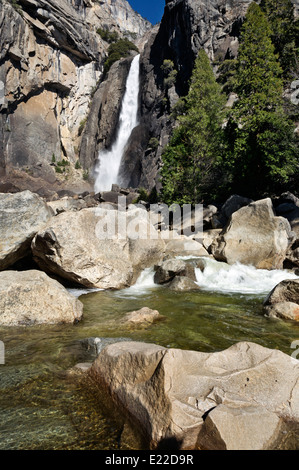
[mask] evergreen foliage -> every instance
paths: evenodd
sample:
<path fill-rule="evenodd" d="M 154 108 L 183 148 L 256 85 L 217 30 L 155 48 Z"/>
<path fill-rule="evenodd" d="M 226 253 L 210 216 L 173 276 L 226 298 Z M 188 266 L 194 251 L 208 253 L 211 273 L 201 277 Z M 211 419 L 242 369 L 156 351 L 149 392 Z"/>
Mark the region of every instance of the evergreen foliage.
<path fill-rule="evenodd" d="M 163 164 L 161 171 L 161 175 L 163 187 L 162 194 L 164 202 L 168 204 L 175 203 L 179 204 L 200 202 L 205 194 L 209 193 L 212 189 L 213 179 L 221 161 L 222 121 L 223 123 L 225 98 L 221 91 L 221 87 L 217 83 L 208 58 L 205 52 L 201 50 L 196 60 L 188 95 L 179 102 L 177 106 L 181 112 L 177 115 L 178 126 L 174 132 L 170 143 L 164 151 L 162 156 Z"/>
<path fill-rule="evenodd" d="M 250 5 L 241 31 L 239 52 L 237 59 L 225 61 L 220 68 L 220 79 L 217 83 L 207 56 L 204 51 L 200 52 L 195 64 L 188 95 L 179 101 L 172 114 L 178 122 L 169 144 L 164 150 L 162 157 L 161 179 L 163 187 L 161 195 L 165 203 L 196 203 L 206 200 L 210 201 L 226 197 L 233 193 L 238 193 L 253 198 L 269 196 L 288 190 L 297 192 L 299 172 L 298 138 L 296 136 L 294 123 L 287 114 L 283 97 L 284 81 L 296 76 L 298 57 L 298 21 L 294 21 L 293 8 L 290 0 L 262 0 L 261 7 L 254 2 Z M 231 110 L 225 110 L 225 99 L 222 94 L 233 92 L 239 97 Z M 162 64 L 166 74 L 170 72 L 171 62 Z"/>
<path fill-rule="evenodd" d="M 170 88 L 175 84 L 178 72 L 175 69 L 173 61 L 166 59 L 163 63 L 161 67 L 162 72 L 163 70 L 164 76 L 164 87 L 166 88 Z"/>
<path fill-rule="evenodd" d="M 101 28 L 98 28 L 96 32 L 100 35 L 102 39 L 110 44 L 111 43 L 117 42 L 119 39 L 119 34 L 115 31 L 110 32 L 109 30 Z"/>
<path fill-rule="evenodd" d="M 299 50 L 299 22 L 295 20 L 293 3 L 289 0 L 262 0 L 260 5 L 263 11 L 266 15 L 272 30 L 271 38 L 275 48 L 275 51 L 279 56 L 280 63 L 283 69 L 283 74 L 285 79 L 292 78 L 299 70 L 298 56 Z"/>
<path fill-rule="evenodd" d="M 232 111 L 226 133 L 230 146 L 230 152 L 227 161 L 232 177 L 232 191 L 245 193 L 251 197 L 256 197 L 273 192 L 282 190 L 294 173 L 298 164 L 298 150 L 295 145 L 294 132 L 294 126 L 283 111 L 283 89 L 282 70 L 271 39 L 272 32 L 265 15 L 256 3 L 252 3 L 249 8 L 242 31 L 236 69 L 236 89 L 238 100 Z"/>
<path fill-rule="evenodd" d="M 123 57 L 125 57 L 129 55 L 130 51 L 134 51 L 139 52 L 139 51 L 136 45 L 127 39 L 121 39 L 111 44 L 110 45 L 108 49 L 108 57 L 104 65 L 104 75 L 106 75 L 112 65 Z"/>

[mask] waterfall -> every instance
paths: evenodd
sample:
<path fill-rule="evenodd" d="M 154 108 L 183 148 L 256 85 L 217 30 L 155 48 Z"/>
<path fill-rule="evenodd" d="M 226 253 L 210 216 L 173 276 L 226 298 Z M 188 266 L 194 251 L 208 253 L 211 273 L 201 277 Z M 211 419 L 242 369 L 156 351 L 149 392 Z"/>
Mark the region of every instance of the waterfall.
<path fill-rule="evenodd" d="M 126 90 L 123 98 L 119 120 L 118 130 L 116 140 L 111 149 L 102 151 L 99 154 L 97 164 L 95 170 L 96 179 L 95 182 L 95 192 L 106 191 L 111 190 L 111 185 L 119 183 L 119 170 L 123 154 L 133 129 L 138 125 L 138 106 L 139 84 L 139 68 L 140 54 L 133 58 L 126 84 Z"/>

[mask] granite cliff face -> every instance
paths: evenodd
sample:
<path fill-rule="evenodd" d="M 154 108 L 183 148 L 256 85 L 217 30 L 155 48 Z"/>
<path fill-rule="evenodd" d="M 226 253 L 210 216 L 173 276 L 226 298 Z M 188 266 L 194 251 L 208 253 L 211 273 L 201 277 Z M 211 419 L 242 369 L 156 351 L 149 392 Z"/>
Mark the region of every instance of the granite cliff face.
<path fill-rule="evenodd" d="M 19 8 L 13 8 L 9 0 L 0 0 L 0 21 L 1 27 L 0 42 L 0 187 L 8 189 L 10 180 L 20 188 L 20 180 L 28 180 L 22 189 L 41 187 L 47 182 L 54 188 L 58 184 L 81 189 L 83 184 L 83 171 L 90 176 L 90 188 L 92 188 L 92 175 L 99 151 L 110 146 L 115 137 L 120 109 L 127 76 L 133 55 L 115 63 L 106 78 L 102 77 L 103 65 L 109 44 L 95 31 L 99 28 L 105 28 L 131 40 L 138 46 L 141 54 L 141 74 L 139 126 L 134 129 L 121 166 L 122 185 L 129 187 L 159 188 L 159 172 L 162 150 L 168 142 L 174 123 L 171 117 L 171 110 L 179 97 L 186 94 L 195 59 L 200 49 L 205 49 L 217 71 L 217 64 L 226 58 L 233 58 L 237 56 L 240 29 L 252 0 L 166 0 L 164 15 L 160 25 L 153 26 L 134 12 L 126 0 L 18 0 Z M 165 59 L 172 61 L 177 74 L 175 83 L 165 84 L 165 74 L 161 68 Z M 55 172 L 53 160 L 57 161 L 66 160 L 68 180 Z M 79 159 L 82 170 L 74 168 Z M 5 84 L 3 98 L 1 84 Z"/>
<path fill-rule="evenodd" d="M 159 189 L 159 172 L 162 150 L 167 143 L 174 124 L 170 117 L 171 109 L 179 97 L 187 94 L 191 75 L 198 52 L 202 48 L 206 51 L 217 73 L 218 64 L 225 59 L 232 59 L 236 57 L 238 52 L 240 31 L 248 8 L 252 0 L 167 0 L 163 18 L 157 33 L 154 32 L 145 47 L 141 60 L 142 76 L 141 115 L 139 130 L 139 138 L 134 134 L 132 144 L 124 158 L 123 165 L 124 183 L 136 185 L 137 179 L 140 186 L 150 189 L 155 186 Z M 165 76 L 161 68 L 164 60 L 171 60 L 177 73 L 175 84 L 165 86 Z M 132 177 L 125 170 L 132 162 L 132 154 L 134 154 L 134 164 L 135 172 Z M 298 0 L 294 0 L 295 14 L 298 17 Z"/>
<path fill-rule="evenodd" d="M 39 185 L 48 184 L 65 183 L 65 178 L 55 172 L 53 161 L 67 160 L 68 178 L 80 186 L 82 182 L 82 173 L 73 169 L 78 158 L 82 130 L 89 112 L 91 101 L 102 74 L 103 66 L 109 44 L 95 31 L 99 28 L 105 28 L 135 40 L 144 34 L 152 26 L 135 12 L 125 0 L 110 0 L 106 2 L 86 0 L 19 0 L 13 4 L 5 0 L 0 2 L 0 22 L 1 26 L 0 39 L 0 78 L 2 86 L 0 92 L 0 176 L 7 186 L 10 179 L 15 186 L 17 176 L 19 182 L 28 180 L 25 184 L 30 185 L 32 176 Z"/>
<path fill-rule="evenodd" d="M 189 80 L 193 69 L 195 59 L 200 49 L 204 48 L 213 62 L 229 57 L 233 58 L 237 54 L 239 32 L 248 7 L 252 0 L 213 0 L 209 2 L 202 0 L 176 0 L 167 2 L 161 24 L 154 27 L 143 37 L 141 51 L 141 82 L 140 105 L 140 124 L 133 132 L 121 165 L 122 185 L 135 187 L 140 186 L 150 189 L 155 186 L 159 187 L 159 171 L 162 149 L 167 144 L 173 125 L 170 115 L 172 107 L 179 97 L 187 93 Z M 115 96 L 122 96 L 122 88 L 116 78 L 120 71 L 114 70 L 108 80 L 101 86 L 106 89 L 100 93 L 104 97 L 109 93 L 112 98 L 112 103 L 108 104 L 108 112 L 112 117 L 111 106 L 115 111 L 110 124 L 110 134 L 105 133 L 105 138 L 101 135 L 103 130 L 102 124 L 90 135 L 91 123 L 95 119 L 91 114 L 82 141 L 80 159 L 86 167 L 91 167 L 101 148 L 109 146 L 115 130 L 118 109 L 114 104 Z M 174 67 L 178 73 L 175 85 L 165 86 L 165 76 L 161 68 L 163 61 L 168 59 L 174 63 Z M 92 103 L 100 123 L 104 112 L 107 107 L 106 98 L 99 104 L 99 94 L 95 100 L 97 104 Z M 111 82 L 116 84 L 111 94 Z"/>
<path fill-rule="evenodd" d="M 251 0 L 212 0 L 208 2 L 201 0 L 168 0 L 160 27 L 156 35 L 152 35 L 142 55 L 142 72 L 143 82 L 141 104 L 141 118 L 142 136 L 147 135 L 147 143 L 154 140 L 156 144 L 155 149 L 149 145 L 145 148 L 140 149 L 139 157 L 140 185 L 149 189 L 155 185 L 159 186 L 159 171 L 162 149 L 167 144 L 173 125 L 170 115 L 171 109 L 179 97 L 187 94 L 189 81 L 193 68 L 195 59 L 200 49 L 204 48 L 213 63 L 228 58 L 234 58 L 238 50 L 240 28 Z M 177 73 L 176 83 L 169 87 L 165 87 L 164 82 L 165 77 L 161 69 L 163 61 L 167 59 L 171 60 Z"/>

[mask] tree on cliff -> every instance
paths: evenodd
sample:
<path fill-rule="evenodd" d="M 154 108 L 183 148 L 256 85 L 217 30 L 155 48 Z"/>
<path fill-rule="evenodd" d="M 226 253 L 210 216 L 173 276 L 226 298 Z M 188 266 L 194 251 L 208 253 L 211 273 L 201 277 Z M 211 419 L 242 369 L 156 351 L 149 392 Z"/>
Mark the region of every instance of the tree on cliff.
<path fill-rule="evenodd" d="M 295 144 L 293 123 L 288 119 L 283 109 L 283 90 L 282 71 L 271 38 L 272 32 L 265 15 L 256 3 L 252 3 L 248 10 L 241 34 L 235 81 L 238 100 L 233 109 L 226 129 L 226 133 L 230 146 L 230 153 L 227 162 L 232 179 L 231 191 L 242 193 L 254 198 L 283 189 L 285 184 L 289 182 L 298 165 L 298 150 Z"/>
<path fill-rule="evenodd" d="M 176 109 L 176 116 L 178 125 L 174 131 L 170 142 L 163 153 L 162 160 L 161 179 L 163 187 L 162 192 L 162 197 L 165 203 L 169 204 L 174 203 L 182 204 L 187 203 L 199 203 L 205 195 L 211 191 L 214 184 L 215 175 L 219 169 L 223 136 L 222 126 L 224 113 L 225 96 L 221 93 L 221 87 L 216 81 L 209 59 L 204 50 L 200 50 L 196 61 L 192 76 L 188 95 L 180 101 Z"/>

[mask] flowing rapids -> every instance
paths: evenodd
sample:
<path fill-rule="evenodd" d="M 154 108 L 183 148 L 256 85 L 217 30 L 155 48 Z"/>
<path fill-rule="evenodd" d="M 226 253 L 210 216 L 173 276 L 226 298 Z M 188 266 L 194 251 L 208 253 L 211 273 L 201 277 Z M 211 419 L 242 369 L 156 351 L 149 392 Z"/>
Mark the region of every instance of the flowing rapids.
<path fill-rule="evenodd" d="M 87 338 L 101 338 L 102 344 L 119 339 L 150 342 L 168 347 L 211 352 L 225 349 L 239 341 L 251 341 L 273 349 L 277 348 L 289 355 L 293 354 L 292 342 L 299 339 L 299 325 L 295 322 L 270 319 L 263 316 L 262 306 L 263 300 L 272 288 L 283 279 L 295 276 L 287 271 L 265 271 L 242 265 L 229 266 L 210 259 L 201 259 L 205 264 L 204 271 L 196 269 L 197 282 L 201 287 L 200 291 L 184 292 L 173 292 L 166 286 L 159 286 L 154 283 L 154 271 L 151 267 L 144 270 L 134 286 L 119 291 L 90 289 L 70 290 L 84 303 L 84 316 L 82 321 L 75 325 L 45 325 L 26 327 L 0 327 L 0 339 L 5 343 L 5 365 L 0 365 L 0 426 L 1 432 L 0 449 L 84 450 L 93 449 L 103 450 L 140 449 L 142 444 L 132 429 L 128 432 L 128 427 L 123 425 L 123 417 L 115 414 L 105 397 L 100 398 L 76 377 L 66 372 L 78 363 L 93 361 L 96 353 L 81 342 Z M 126 313 L 146 306 L 158 310 L 164 319 L 146 328 L 126 327 L 121 321 Z M 199 260 L 193 259 L 192 263 L 196 264 Z"/>
<path fill-rule="evenodd" d="M 283 270 L 276 270 L 270 271 L 256 268 L 252 266 L 246 266 L 239 263 L 230 266 L 230 265 L 207 258 L 201 258 L 204 265 L 204 270 L 195 267 L 196 282 L 203 290 L 227 294 L 243 294 L 266 295 L 280 282 L 286 279 L 299 279 L 294 273 Z M 142 294 L 149 288 L 159 287 L 154 282 L 154 268 L 146 268 L 140 275 L 135 284 L 124 292 L 131 293 L 138 293 Z M 196 267 L 196 259 L 191 257 L 177 257 L 181 259 L 193 261 Z"/>
<path fill-rule="evenodd" d="M 119 120 L 118 130 L 116 140 L 110 150 L 104 150 L 99 153 L 97 165 L 95 171 L 96 175 L 95 186 L 95 192 L 106 191 L 111 190 L 111 185 L 119 182 L 119 170 L 123 154 L 133 129 L 138 125 L 138 107 L 139 85 L 139 70 L 140 56 L 138 55 L 133 59 L 127 80 L 125 93 L 123 99 Z"/>
<path fill-rule="evenodd" d="M 211 259 L 205 261 L 206 264 L 203 273 L 198 267 L 195 271 L 198 285 L 205 289 L 225 293 L 240 293 L 247 294 L 266 295 L 280 282 L 286 279 L 292 279 L 299 278 L 295 274 L 281 270 L 270 271 L 261 269 L 259 270 L 251 266 L 247 266 L 237 263 L 231 266 Z"/>

